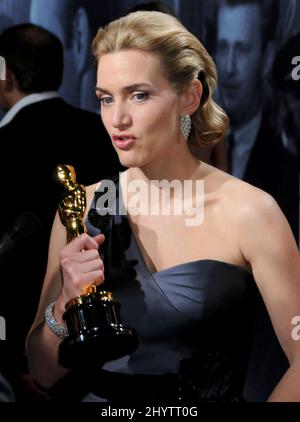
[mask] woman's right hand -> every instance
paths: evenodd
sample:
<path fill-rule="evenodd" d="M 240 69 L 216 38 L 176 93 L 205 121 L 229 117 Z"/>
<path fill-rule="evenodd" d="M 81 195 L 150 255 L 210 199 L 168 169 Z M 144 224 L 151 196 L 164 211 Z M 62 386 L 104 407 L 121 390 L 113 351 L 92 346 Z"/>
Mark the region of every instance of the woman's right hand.
<path fill-rule="evenodd" d="M 61 250 L 60 257 L 60 264 L 63 282 L 61 293 L 55 306 L 56 310 L 55 314 L 60 313 L 60 319 L 65 310 L 65 306 L 68 301 L 76 297 L 85 293 L 86 289 L 92 283 L 96 285 L 101 285 L 104 281 L 104 269 L 103 262 L 99 256 L 98 247 L 104 242 L 105 238 L 103 234 L 99 234 L 93 238 L 84 233 L 74 239 Z"/>

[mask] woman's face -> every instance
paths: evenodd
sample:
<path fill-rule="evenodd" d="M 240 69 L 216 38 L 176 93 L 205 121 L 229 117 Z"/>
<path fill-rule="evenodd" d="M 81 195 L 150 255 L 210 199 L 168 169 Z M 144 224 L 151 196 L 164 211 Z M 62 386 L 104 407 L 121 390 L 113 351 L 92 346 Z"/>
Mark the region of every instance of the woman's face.
<path fill-rule="evenodd" d="M 121 163 L 127 167 L 142 167 L 151 163 L 155 160 L 167 158 L 171 149 L 176 148 L 181 138 L 179 126 L 181 103 L 180 98 L 175 92 L 166 78 L 162 74 L 159 59 L 155 54 L 134 49 L 129 49 L 103 55 L 100 59 L 98 65 L 96 93 L 100 101 L 101 115 L 103 122 L 117 152 Z"/>

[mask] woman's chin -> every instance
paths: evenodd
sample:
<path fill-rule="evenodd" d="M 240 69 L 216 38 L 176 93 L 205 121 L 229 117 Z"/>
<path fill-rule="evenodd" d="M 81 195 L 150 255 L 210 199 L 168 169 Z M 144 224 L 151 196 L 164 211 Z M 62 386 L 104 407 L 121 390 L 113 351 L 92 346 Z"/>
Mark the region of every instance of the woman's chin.
<path fill-rule="evenodd" d="M 128 168 L 131 167 L 139 167 L 141 166 L 140 159 L 139 161 L 137 157 L 130 156 L 132 157 L 128 156 L 130 155 L 125 156 L 125 154 L 120 154 L 119 156 L 119 160 L 122 165 L 123 166 Z"/>

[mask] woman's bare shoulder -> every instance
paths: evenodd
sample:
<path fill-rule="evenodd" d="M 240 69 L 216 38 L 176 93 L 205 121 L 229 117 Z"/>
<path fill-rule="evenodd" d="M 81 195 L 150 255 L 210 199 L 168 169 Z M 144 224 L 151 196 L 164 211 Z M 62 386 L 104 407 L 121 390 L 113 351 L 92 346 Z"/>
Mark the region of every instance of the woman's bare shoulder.
<path fill-rule="evenodd" d="M 235 217 L 250 212 L 253 214 L 260 214 L 263 210 L 267 211 L 278 207 L 277 203 L 271 195 L 264 191 L 223 171 L 209 165 L 205 165 L 208 167 L 205 170 L 206 174 L 204 180 L 206 186 L 204 190 L 208 193 L 217 195 L 222 200 L 223 206 L 223 212 L 228 210 L 229 214 Z"/>
<path fill-rule="evenodd" d="M 260 189 L 219 169 L 215 167 L 205 163 L 201 163 L 201 169 L 203 176 L 204 181 L 213 188 L 226 190 L 229 193 L 236 194 L 251 193 L 254 195 L 263 196 L 268 194 Z"/>

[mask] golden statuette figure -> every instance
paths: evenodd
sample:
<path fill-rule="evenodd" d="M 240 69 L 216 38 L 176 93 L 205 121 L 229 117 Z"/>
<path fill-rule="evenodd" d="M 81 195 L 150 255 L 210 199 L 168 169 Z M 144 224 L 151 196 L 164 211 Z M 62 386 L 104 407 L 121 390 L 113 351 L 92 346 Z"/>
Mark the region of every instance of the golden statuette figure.
<path fill-rule="evenodd" d="M 120 304 L 114 300 L 112 293 L 103 289 L 102 286 L 98 287 L 91 281 L 84 294 L 70 300 L 66 305 L 66 311 L 63 317 L 67 325 L 69 335 L 61 343 L 59 347 L 59 360 L 61 365 L 69 367 L 79 365 L 87 359 L 94 358 L 103 363 L 128 354 L 135 350 L 138 344 L 137 336 L 135 330 L 122 324 L 120 314 Z M 62 198 L 57 206 L 61 222 L 66 228 L 68 243 L 76 237 L 87 231 L 83 219 L 86 208 L 86 191 L 84 186 L 77 183 L 74 166 L 62 164 L 57 167 L 57 176 L 59 181 L 64 187 Z"/>
<path fill-rule="evenodd" d="M 83 217 L 86 207 L 86 191 L 83 185 L 76 183 L 76 175 L 74 167 L 67 165 L 59 165 L 57 168 L 57 175 L 59 180 L 64 186 L 64 191 L 63 196 L 58 206 L 58 211 L 62 224 L 66 227 L 67 235 L 67 241 L 69 242 L 82 233 L 86 232 L 86 227 L 83 221 Z"/>
<path fill-rule="evenodd" d="M 86 190 L 84 186 L 76 182 L 76 173 L 74 167 L 70 165 L 59 165 L 57 168 L 57 177 L 64 187 L 62 198 L 58 205 L 58 210 L 61 222 L 66 227 L 67 237 L 67 242 L 69 242 L 81 234 L 87 232 L 86 227 L 83 221 L 83 218 L 86 207 Z M 89 286 L 87 286 L 85 293 L 90 293 L 96 290 L 96 286 L 91 282 Z"/>

